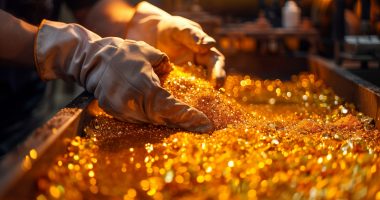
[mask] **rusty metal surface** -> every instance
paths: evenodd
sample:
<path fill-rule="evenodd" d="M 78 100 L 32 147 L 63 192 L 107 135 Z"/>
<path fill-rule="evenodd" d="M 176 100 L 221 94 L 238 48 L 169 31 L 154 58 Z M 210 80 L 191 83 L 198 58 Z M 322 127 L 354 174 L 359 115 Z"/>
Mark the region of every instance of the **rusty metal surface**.
<path fill-rule="evenodd" d="M 34 197 L 33 194 L 37 187 L 36 178 L 44 174 L 47 167 L 51 162 L 52 158 L 61 152 L 65 150 L 65 146 L 70 138 L 82 133 L 84 124 L 91 119 L 91 114 L 88 113 L 87 107 L 94 98 L 89 94 L 85 93 L 77 98 L 70 104 L 59 112 L 51 119 L 31 135 L 26 142 L 17 149 L 7 155 L 4 159 L 0 161 L 0 199 L 30 199 Z M 331 87 L 335 90 L 337 94 L 356 105 L 359 110 L 375 119 L 376 127 L 380 129 L 380 88 L 340 68 L 331 62 L 317 56 L 311 56 L 308 58 L 309 66 L 309 70 L 325 81 Z M 31 150 L 37 151 L 37 155 L 31 155 Z"/>

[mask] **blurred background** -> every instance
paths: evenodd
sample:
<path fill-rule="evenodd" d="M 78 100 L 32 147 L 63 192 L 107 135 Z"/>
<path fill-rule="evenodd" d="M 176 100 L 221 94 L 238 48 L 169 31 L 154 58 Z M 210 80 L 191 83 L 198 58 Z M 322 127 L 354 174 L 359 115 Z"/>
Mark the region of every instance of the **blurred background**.
<path fill-rule="evenodd" d="M 273 77 L 272 73 L 276 73 L 283 63 L 287 63 L 295 68 L 306 65 L 299 61 L 310 55 L 319 55 L 333 60 L 342 67 L 353 69 L 366 69 L 379 68 L 380 42 L 377 38 L 380 34 L 380 0 L 293 0 L 297 8 L 287 6 L 288 0 L 163 0 L 149 1 L 172 14 L 186 17 L 201 24 L 204 30 L 218 41 L 219 48 L 226 56 L 228 72 L 238 71 L 263 77 Z M 286 27 L 286 20 L 297 21 L 290 27 Z M 293 15 L 297 9 L 296 15 L 286 19 L 285 14 Z M 140 1 L 131 1 L 135 4 Z"/>
<path fill-rule="evenodd" d="M 380 42 L 379 38 L 380 32 L 380 0 L 243 0 L 153 0 L 149 2 L 165 10 L 171 14 L 183 16 L 201 24 L 206 33 L 215 38 L 218 43 L 218 48 L 226 57 L 226 68 L 228 73 L 242 73 L 263 78 L 276 77 L 286 80 L 290 75 L 304 69 L 308 65 L 307 60 L 308 56 L 316 55 L 331 59 L 341 67 L 349 70 L 376 85 L 380 85 L 379 59 L 380 55 Z M 57 108 L 62 107 L 75 96 L 82 92 L 81 88 L 58 81 L 52 87 L 58 94 L 54 96 Z M 66 22 L 74 22 L 69 11 L 63 6 L 60 19 Z M 129 3 L 136 4 L 141 1 L 133 0 Z"/>

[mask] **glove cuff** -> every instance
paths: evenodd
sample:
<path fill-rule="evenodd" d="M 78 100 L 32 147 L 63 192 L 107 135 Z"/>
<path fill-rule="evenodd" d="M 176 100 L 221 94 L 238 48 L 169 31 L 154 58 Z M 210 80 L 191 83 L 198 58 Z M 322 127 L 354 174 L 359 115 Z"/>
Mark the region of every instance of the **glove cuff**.
<path fill-rule="evenodd" d="M 44 67 L 44 63 L 42 61 L 42 56 L 40 51 L 41 43 L 41 38 L 39 37 L 45 24 L 47 20 L 43 19 L 40 24 L 38 28 L 37 34 L 35 35 L 34 44 L 34 61 L 36 69 L 37 72 L 42 80 L 49 80 L 56 79 L 56 76 L 52 69 L 47 67 Z"/>
<path fill-rule="evenodd" d="M 34 58 L 37 71 L 42 80 L 51 80 L 59 78 L 79 80 L 77 67 L 80 69 L 81 55 L 78 55 L 78 49 L 83 48 L 90 41 L 94 41 L 101 38 L 93 32 L 87 30 L 80 25 L 72 24 L 68 24 L 46 20 L 43 20 L 36 35 L 34 46 Z"/>
<path fill-rule="evenodd" d="M 69 49 L 66 49 L 66 51 L 62 51 L 64 45 L 60 44 L 64 41 L 68 41 L 71 37 L 64 34 L 68 34 L 68 30 L 62 30 L 63 28 L 67 28 L 68 25 L 63 23 L 50 21 L 44 19 L 40 24 L 38 31 L 36 35 L 34 46 L 34 55 L 35 65 L 38 73 L 41 79 L 46 81 L 49 80 L 53 80 L 61 77 L 62 72 L 65 62 L 65 58 L 69 52 Z"/>
<path fill-rule="evenodd" d="M 125 38 L 139 41 L 143 41 L 149 44 L 154 47 L 157 47 L 157 28 L 158 24 L 162 19 L 162 18 L 171 16 L 171 15 L 157 7 L 147 2 L 143 1 L 136 5 L 135 12 L 131 20 L 128 24 L 126 28 Z"/>

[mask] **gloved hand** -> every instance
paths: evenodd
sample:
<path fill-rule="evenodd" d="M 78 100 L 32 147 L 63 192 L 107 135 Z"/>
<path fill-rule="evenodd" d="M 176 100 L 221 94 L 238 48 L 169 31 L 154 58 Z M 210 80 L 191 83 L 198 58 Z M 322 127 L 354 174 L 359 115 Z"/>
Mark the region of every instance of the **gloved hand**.
<path fill-rule="evenodd" d="M 173 16 L 154 6 L 146 2 L 141 2 L 136 7 L 135 13 L 130 23 L 128 24 L 126 38 L 136 40 L 142 40 L 166 53 L 170 58 L 173 63 L 181 65 L 190 61 L 207 67 L 209 79 L 215 82 L 216 86 L 220 87 L 223 85 L 226 75 L 224 68 L 224 56 L 214 47 L 216 43 L 214 39 L 207 35 L 202 29 L 199 24 L 185 18 L 177 16 Z"/>
<path fill-rule="evenodd" d="M 181 102 L 160 86 L 160 81 L 154 70 L 164 71 L 168 64 L 168 57 L 160 51 L 143 42 L 139 42 L 112 37 L 102 38 L 79 25 L 73 24 L 67 24 L 45 20 L 41 24 L 35 42 L 35 62 L 41 79 L 48 80 L 59 78 L 76 81 L 99 100 L 99 106 L 118 119 L 130 122 L 149 123 L 174 127 L 180 127 L 191 131 L 206 132 L 212 129 L 211 122 L 203 113 Z"/>

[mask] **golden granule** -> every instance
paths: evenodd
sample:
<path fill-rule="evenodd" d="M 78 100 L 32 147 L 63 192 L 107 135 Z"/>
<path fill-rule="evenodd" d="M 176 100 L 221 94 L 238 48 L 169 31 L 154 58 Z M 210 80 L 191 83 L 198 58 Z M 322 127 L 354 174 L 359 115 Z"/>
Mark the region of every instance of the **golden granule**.
<path fill-rule="evenodd" d="M 163 81 L 163 86 L 171 92 L 174 96 L 204 112 L 215 125 L 216 129 L 212 134 L 197 134 L 160 126 L 131 124 L 118 121 L 101 112 L 85 127 L 86 137 L 75 137 L 68 145 L 66 153 L 57 157 L 44 177 L 39 178 L 37 198 L 86 199 L 323 199 L 377 199 L 380 195 L 380 185 L 378 179 L 380 172 L 380 157 L 379 132 L 373 126 L 373 120 L 356 111 L 352 105 L 346 103 L 320 81 L 310 74 L 295 75 L 291 81 L 283 82 L 279 80 L 260 80 L 245 76 L 228 76 L 225 87 L 216 91 L 203 77 L 203 71 L 194 67 L 184 69 L 176 67 Z"/>

